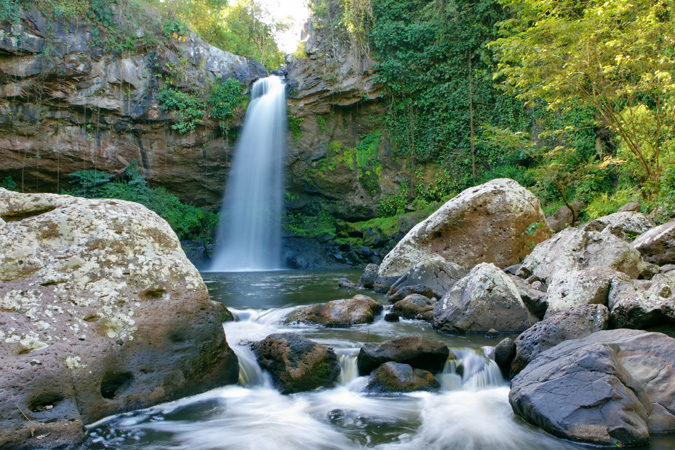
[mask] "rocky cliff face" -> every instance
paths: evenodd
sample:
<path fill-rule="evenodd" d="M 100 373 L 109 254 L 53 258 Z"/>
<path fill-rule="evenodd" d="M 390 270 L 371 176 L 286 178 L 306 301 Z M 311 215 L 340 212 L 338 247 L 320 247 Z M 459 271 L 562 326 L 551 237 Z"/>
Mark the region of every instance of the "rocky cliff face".
<path fill-rule="evenodd" d="M 200 206 L 215 207 L 219 205 L 234 142 L 233 133 L 242 121 L 241 113 L 230 121 L 231 133 L 224 133 L 208 118 L 192 132 L 183 134 L 171 128 L 178 120 L 176 113 L 168 113 L 161 108 L 158 99 L 158 86 L 179 70 L 183 81 L 177 87 L 184 91 L 204 90 L 206 86 L 233 77 L 247 85 L 267 73 L 260 64 L 212 47 L 192 35 L 166 34 L 160 42 L 147 36 L 148 30 L 137 29 L 134 44 L 126 46 L 119 42 L 112 50 L 104 45 L 105 38 L 95 26 L 78 24 L 76 20 L 48 19 L 34 7 L 19 14 L 17 23 L 3 22 L 0 26 L 0 161 L 0 181 L 9 175 L 27 192 L 47 191 L 56 192 L 66 187 L 67 174 L 84 169 L 97 169 L 115 173 L 136 159 L 151 183 L 162 186 L 182 199 Z"/>
<path fill-rule="evenodd" d="M 338 22 L 343 13 L 337 1 L 329 1 L 321 15 L 315 14 L 305 27 L 305 58 L 290 57 L 285 70 L 288 84 L 290 125 L 287 161 L 287 207 L 291 210 L 310 212 L 320 208 L 341 219 L 350 220 L 364 220 L 376 216 L 379 202 L 383 195 L 392 194 L 403 179 L 400 162 L 395 161 L 381 121 L 385 110 L 382 94 L 382 86 L 376 82 L 372 61 L 362 44 L 353 41 Z"/>

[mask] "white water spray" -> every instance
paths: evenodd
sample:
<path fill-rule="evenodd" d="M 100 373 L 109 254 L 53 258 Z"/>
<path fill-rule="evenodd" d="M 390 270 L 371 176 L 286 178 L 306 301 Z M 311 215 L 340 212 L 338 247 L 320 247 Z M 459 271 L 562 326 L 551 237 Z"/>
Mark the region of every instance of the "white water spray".
<path fill-rule="evenodd" d="M 285 86 L 279 77 L 272 76 L 256 82 L 252 87 L 251 100 L 241 135 L 236 146 L 234 157 L 226 187 L 217 238 L 216 252 L 210 270 L 217 272 L 258 271 L 281 269 L 281 219 L 283 195 L 283 164 L 286 128 Z"/>

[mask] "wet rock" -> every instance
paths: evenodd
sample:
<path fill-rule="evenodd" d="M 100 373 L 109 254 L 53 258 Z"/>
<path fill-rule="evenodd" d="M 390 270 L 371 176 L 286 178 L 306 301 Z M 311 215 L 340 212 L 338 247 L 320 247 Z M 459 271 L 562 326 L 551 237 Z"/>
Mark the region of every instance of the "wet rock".
<path fill-rule="evenodd" d="M 436 291 L 425 285 L 410 285 L 402 287 L 388 297 L 388 303 L 395 303 L 401 300 L 410 295 L 417 294 L 422 295 L 426 297 L 432 298 L 439 299 L 444 295 Z"/>
<path fill-rule="evenodd" d="M 655 222 L 640 212 L 628 211 L 623 211 L 593 220 L 581 228 L 586 231 L 594 231 L 601 232 L 607 229 L 611 233 L 618 237 L 627 241 L 631 241 L 636 237 L 646 232 L 655 227 Z"/>
<path fill-rule="evenodd" d="M 639 252 L 632 248 L 630 244 L 615 236 L 608 231 L 599 232 L 593 231 L 586 231 L 574 228 L 567 228 L 548 240 L 537 245 L 533 250 L 524 260 L 518 275 L 525 274 L 534 275 L 550 284 L 551 277 L 557 272 L 561 273 L 561 277 L 570 272 L 598 266 L 607 267 L 624 273 L 631 278 L 636 278 L 644 271 L 646 266 Z"/>
<path fill-rule="evenodd" d="M 281 333 L 268 336 L 263 340 L 254 344 L 253 349 L 259 364 L 272 375 L 275 385 L 281 393 L 286 394 L 312 390 L 333 385 L 340 372 L 340 366 L 336 355 L 333 350 L 294 333 Z"/>
<path fill-rule="evenodd" d="M 390 322 L 398 322 L 400 319 L 399 315 L 397 313 L 393 312 L 389 312 L 385 314 L 384 319 L 385 321 Z"/>
<path fill-rule="evenodd" d="M 433 374 L 425 370 L 419 369 L 414 369 L 410 365 L 396 362 L 386 362 L 374 370 L 366 387 L 366 391 L 372 393 L 389 393 L 400 392 L 429 391 L 434 392 L 440 390 L 440 383 L 434 378 Z"/>
<path fill-rule="evenodd" d="M 649 440 L 649 433 L 675 433 L 675 340 L 663 334 L 634 330 L 621 329 L 596 332 L 584 338 L 566 341 L 542 353 L 512 380 L 509 400 L 516 415 L 558 437 L 575 441 L 606 446 L 632 446 L 645 445 Z"/>
<path fill-rule="evenodd" d="M 368 289 L 372 289 L 376 280 L 379 267 L 377 264 L 368 264 L 364 270 L 364 272 L 359 281 L 359 285 L 363 287 Z"/>
<path fill-rule="evenodd" d="M 572 270 L 568 272 L 556 272 L 551 279 L 547 292 L 547 298 L 548 307 L 545 317 L 549 317 L 558 313 L 580 305 L 591 304 L 607 305 L 610 286 L 614 279 L 627 280 L 631 279 L 625 274 L 606 267 L 593 267 L 581 270 Z"/>
<path fill-rule="evenodd" d="M 456 264 L 446 261 L 439 256 L 432 256 L 429 260 L 415 265 L 392 285 L 389 293 L 390 295 L 407 286 L 423 285 L 443 294 L 449 290 L 459 279 L 466 275 L 467 271 Z"/>
<path fill-rule="evenodd" d="M 287 325 L 294 322 L 319 324 L 329 327 L 348 327 L 355 324 L 372 323 L 375 316 L 382 311 L 383 307 L 373 299 L 367 296 L 359 294 L 349 299 L 342 299 L 308 306 L 297 309 L 289 314 L 285 322 Z"/>
<path fill-rule="evenodd" d="M 490 339 L 498 337 L 500 334 L 501 333 L 497 330 L 493 328 L 492 328 L 486 332 L 485 337 Z"/>
<path fill-rule="evenodd" d="M 401 317 L 409 319 L 418 319 L 427 321 L 431 321 L 433 317 L 433 311 L 437 302 L 436 299 L 431 298 L 418 294 L 412 294 L 407 296 L 403 299 L 398 301 L 393 305 L 392 310 Z"/>
<path fill-rule="evenodd" d="M 538 198 L 515 181 L 507 179 L 496 179 L 484 184 L 468 189 L 446 203 L 428 218 L 414 227 L 385 258 L 380 266 L 379 278 L 401 277 L 415 265 L 429 261 L 439 256 L 467 270 L 481 262 L 490 262 L 502 267 L 510 266 L 529 253 L 531 246 L 550 237 L 551 232 L 546 223 Z M 524 233 L 533 223 L 543 224 L 534 230 L 534 236 Z"/>
<path fill-rule="evenodd" d="M 595 332 L 607 329 L 609 324 L 609 311 L 605 305 L 582 305 L 557 314 L 535 324 L 517 337 L 515 341 L 515 355 L 511 365 L 511 373 L 516 374 L 521 371 L 542 352 L 566 340 L 575 339 L 587 336 Z"/>
<path fill-rule="evenodd" d="M 509 378 L 511 371 L 511 364 L 516 354 L 516 347 L 513 339 L 509 338 L 505 338 L 497 344 L 494 350 L 494 361 L 500 369 L 504 378 Z"/>
<path fill-rule="evenodd" d="M 652 280 L 634 280 L 628 281 L 617 279 L 613 280 L 609 294 L 608 304 L 611 314 L 611 325 L 616 328 L 646 328 L 664 324 L 675 324 L 675 272 L 671 271 L 665 274 L 656 275 Z"/>
<path fill-rule="evenodd" d="M 559 232 L 568 227 L 576 225 L 573 223 L 573 214 L 567 206 L 562 206 L 551 215 L 545 217 L 549 226 L 554 233 Z M 574 211 L 574 216 L 578 217 L 581 210 L 586 207 L 586 204 L 577 201 L 572 203 L 571 206 Z"/>
<path fill-rule="evenodd" d="M 0 408 L 3 425 L 0 435 L 0 447 L 12 448 L 17 446 L 54 447 L 61 441 L 76 442 L 84 437 L 83 426 L 108 416 L 165 402 L 238 381 L 238 360 L 227 344 L 221 323 L 227 312 L 222 304 L 211 301 L 199 273 L 186 257 L 175 234 L 163 219 L 139 204 L 117 200 L 96 200 L 49 194 L 21 194 L 0 189 L 0 323 L 5 324 L 0 331 L 0 358 L 4 364 L 0 387 L 4 393 Z M 39 442 L 35 437 L 49 435 Z M 21 411 L 30 417 L 32 422 L 27 421 Z"/>
<path fill-rule="evenodd" d="M 438 301 L 434 311 L 433 326 L 445 332 L 479 332 L 484 333 L 493 328 L 501 332 L 518 332 L 524 330 L 539 320 L 528 311 L 521 298 L 516 287 L 507 274 L 494 265 L 487 263 L 482 263 L 475 267 Z"/>
<path fill-rule="evenodd" d="M 633 243 L 633 247 L 638 250 L 645 260 L 653 264 L 662 265 L 671 264 L 675 263 L 675 220 L 671 221 L 652 229 L 639 236 Z"/>
<path fill-rule="evenodd" d="M 365 343 L 358 354 L 357 363 L 360 374 L 367 374 L 382 364 L 388 361 L 409 364 L 416 368 L 437 372 L 442 370 L 449 356 L 449 350 L 443 342 L 430 340 L 419 337 L 404 337 L 377 343 Z"/>
<path fill-rule="evenodd" d="M 339 279 L 338 280 L 338 287 L 344 289 L 353 289 L 357 287 L 357 285 L 349 280 L 345 278 L 341 278 Z"/>

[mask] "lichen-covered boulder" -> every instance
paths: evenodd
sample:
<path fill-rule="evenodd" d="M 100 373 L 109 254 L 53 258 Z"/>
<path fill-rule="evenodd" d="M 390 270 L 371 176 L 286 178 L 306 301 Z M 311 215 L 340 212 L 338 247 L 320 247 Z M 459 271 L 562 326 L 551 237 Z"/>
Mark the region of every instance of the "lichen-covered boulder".
<path fill-rule="evenodd" d="M 299 308 L 290 313 L 284 322 L 288 324 L 295 322 L 314 324 L 319 324 L 329 327 L 347 327 L 357 324 L 372 323 L 375 316 L 381 312 L 384 308 L 379 303 L 370 297 L 359 294 L 349 299 L 341 299 L 332 301 L 325 303 L 321 303 Z"/>
<path fill-rule="evenodd" d="M 583 226 L 584 231 L 596 231 L 601 232 L 606 229 L 616 236 L 629 241 L 655 227 L 654 221 L 638 211 L 622 211 L 598 218 Z"/>
<path fill-rule="evenodd" d="M 340 372 L 340 366 L 336 355 L 333 350 L 294 333 L 280 333 L 271 335 L 253 345 L 253 349 L 260 366 L 271 374 L 275 384 L 281 393 L 288 394 L 312 390 L 317 388 L 331 386 L 336 380 Z"/>
<path fill-rule="evenodd" d="M 482 263 L 473 268 L 469 274 L 458 282 L 437 302 L 432 323 L 434 327 L 447 332 L 487 332 L 492 329 L 502 332 L 520 332 L 528 328 L 539 320 L 531 314 L 523 302 L 513 281 L 504 272 L 494 265 L 489 263 Z"/>
<path fill-rule="evenodd" d="M 390 361 L 383 364 L 373 371 L 366 387 L 366 391 L 372 393 L 389 393 L 400 392 L 429 391 L 434 392 L 440 390 L 440 383 L 436 380 L 431 372 L 421 369 L 414 368 L 407 364 Z"/>
<path fill-rule="evenodd" d="M 590 231 L 574 228 L 567 228 L 546 241 L 538 244 L 524 260 L 518 274 L 525 276 L 533 275 L 548 282 L 556 272 L 563 274 L 596 266 L 607 267 L 624 273 L 631 278 L 636 278 L 646 270 L 646 266 L 639 252 L 632 248 L 630 244 L 612 234 L 607 230 L 602 232 Z"/>
<path fill-rule="evenodd" d="M 511 373 L 517 374 L 542 352 L 566 340 L 575 339 L 587 336 L 595 332 L 607 329 L 609 324 L 609 311 L 606 306 L 594 304 L 578 306 L 552 316 L 537 323 L 519 335 L 514 342 L 515 346 L 515 354 L 511 366 Z"/>
<path fill-rule="evenodd" d="M 597 332 L 583 338 L 566 341 L 542 353 L 512 380 L 509 400 L 516 415 L 558 437 L 598 445 L 623 447 L 645 445 L 649 440 L 650 433 L 675 433 L 675 340 L 663 334 L 636 330 L 618 329 Z"/>
<path fill-rule="evenodd" d="M 392 307 L 392 311 L 401 317 L 409 319 L 418 319 L 427 321 L 431 321 L 433 317 L 433 311 L 436 305 L 437 301 L 435 298 L 431 298 L 418 294 L 412 294 L 396 302 Z"/>
<path fill-rule="evenodd" d="M 0 361 L 2 365 L 0 412 L 3 425 L 0 431 L 0 447 L 55 447 L 64 442 L 76 442 L 84 436 L 82 426 L 107 416 L 171 400 L 237 381 L 238 373 L 237 359 L 226 343 L 221 321 L 226 312 L 222 305 L 211 301 L 199 273 L 187 259 L 175 234 L 164 220 L 143 206 L 119 200 L 93 200 L 53 194 L 20 194 L 0 189 L 0 324 Z"/>
<path fill-rule="evenodd" d="M 449 351 L 444 342 L 409 336 L 390 340 L 379 343 L 367 343 L 362 346 L 357 358 L 357 364 L 359 371 L 362 375 L 367 374 L 382 364 L 389 361 L 408 364 L 414 367 L 434 372 L 441 371 L 449 357 Z"/>
<path fill-rule="evenodd" d="M 657 275 L 650 280 L 633 280 L 629 281 L 618 279 L 613 280 L 610 289 L 608 299 L 608 306 L 610 310 L 612 326 L 618 328 L 645 328 L 668 323 L 675 323 L 675 271 L 670 271 L 663 274 Z"/>
<path fill-rule="evenodd" d="M 627 275 L 607 267 L 592 267 L 581 270 L 572 270 L 568 272 L 559 271 L 554 273 L 549 282 L 546 299 L 548 306 L 545 317 L 549 317 L 580 305 L 595 304 L 607 305 L 610 286 L 613 279 L 630 280 Z"/>
<path fill-rule="evenodd" d="M 671 264 L 675 263 L 675 219 L 664 224 L 654 228 L 642 234 L 633 243 L 633 247 L 641 253 L 645 260 L 653 264 L 662 265 Z"/>
<path fill-rule="evenodd" d="M 515 264 L 529 252 L 533 245 L 550 237 L 551 233 L 537 197 L 511 179 L 496 179 L 481 185 L 467 189 L 446 203 L 427 219 L 417 225 L 388 253 L 380 266 L 378 274 L 382 284 L 387 280 L 392 284 L 417 264 L 423 263 L 439 256 L 467 270 L 482 262 L 489 262 L 503 268 Z"/>

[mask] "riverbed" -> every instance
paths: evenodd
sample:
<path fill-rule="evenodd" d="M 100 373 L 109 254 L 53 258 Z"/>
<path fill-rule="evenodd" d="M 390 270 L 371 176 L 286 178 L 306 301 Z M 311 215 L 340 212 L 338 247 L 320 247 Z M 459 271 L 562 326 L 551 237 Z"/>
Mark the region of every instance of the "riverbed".
<path fill-rule="evenodd" d="M 89 427 L 86 449 L 284 450 L 336 450 L 367 449 L 384 450 L 423 449 L 452 450 L 508 450 L 589 449 L 583 446 L 557 439 L 515 417 L 508 402 L 508 382 L 502 378 L 495 364 L 486 357 L 499 340 L 478 336 L 452 336 L 438 333 L 426 322 L 414 320 L 386 322 L 382 313 L 370 324 L 344 329 L 283 325 L 284 316 L 298 306 L 351 297 L 358 293 L 369 295 L 388 307 L 383 297 L 370 291 L 337 288 L 337 279 L 345 277 L 357 282 L 360 272 L 322 272 L 278 271 L 261 273 L 202 273 L 213 300 L 223 302 L 234 314 L 237 321 L 224 323 L 227 340 L 240 359 L 240 384 L 220 388 L 195 396 L 106 419 Z M 441 392 L 388 395 L 369 395 L 362 392 L 368 377 L 358 377 L 355 356 L 363 342 L 378 342 L 402 336 L 417 336 L 444 341 L 461 363 L 450 363 L 437 377 L 442 387 Z M 342 372 L 336 385 L 329 389 L 282 396 L 274 388 L 268 374 L 260 370 L 248 344 L 278 332 L 295 332 L 334 349 L 339 356 Z M 656 436 L 645 450 L 675 449 L 675 438 Z M 463 366 L 460 375 L 456 369 L 459 364 Z"/>

